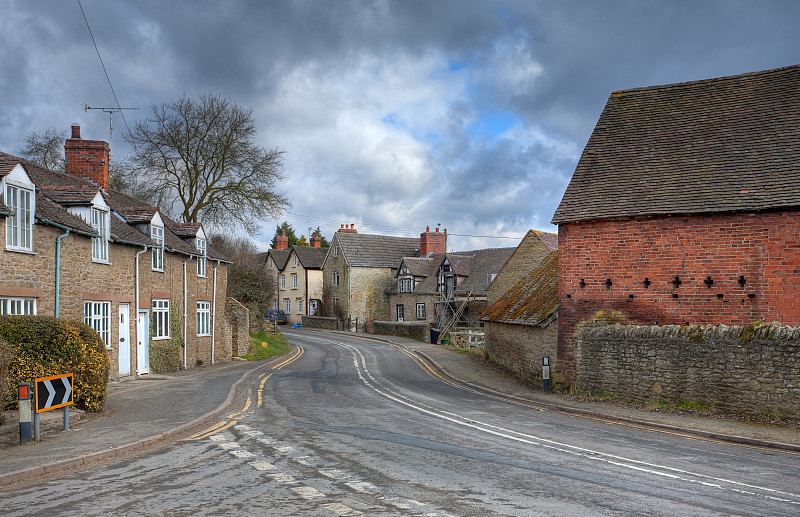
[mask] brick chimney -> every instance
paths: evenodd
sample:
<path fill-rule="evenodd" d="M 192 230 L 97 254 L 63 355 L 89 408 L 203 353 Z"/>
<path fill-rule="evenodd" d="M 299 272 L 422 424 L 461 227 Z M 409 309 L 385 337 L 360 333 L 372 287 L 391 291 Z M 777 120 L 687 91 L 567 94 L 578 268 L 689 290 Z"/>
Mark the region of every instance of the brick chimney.
<path fill-rule="evenodd" d="M 315 234 L 311 236 L 310 243 L 311 247 L 319 248 L 321 247 L 321 243 L 322 241 L 320 236 Z"/>
<path fill-rule="evenodd" d="M 283 250 L 288 248 L 288 238 L 286 235 L 284 230 L 280 236 L 275 236 L 275 250 Z"/>
<path fill-rule="evenodd" d="M 80 134 L 80 128 L 79 124 L 73 124 L 71 138 L 67 139 L 65 143 L 66 173 L 74 176 L 92 181 L 105 191 L 109 190 L 109 143 L 102 141 L 82 140 Z"/>
<path fill-rule="evenodd" d="M 343 233 L 357 233 L 357 231 L 354 224 L 347 225 L 343 223 L 338 231 L 338 232 Z"/>
<path fill-rule="evenodd" d="M 421 257 L 426 256 L 431 253 L 446 253 L 446 236 L 444 233 L 440 232 L 438 226 L 433 233 L 430 231 L 430 227 L 426 227 L 426 231 L 420 234 L 420 249 L 419 253 Z"/>

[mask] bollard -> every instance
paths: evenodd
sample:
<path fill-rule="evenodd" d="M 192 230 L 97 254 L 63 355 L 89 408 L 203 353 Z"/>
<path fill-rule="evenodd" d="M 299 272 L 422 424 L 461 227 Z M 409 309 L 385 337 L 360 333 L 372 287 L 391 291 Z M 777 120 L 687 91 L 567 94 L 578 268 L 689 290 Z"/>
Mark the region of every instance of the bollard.
<path fill-rule="evenodd" d="M 24 382 L 18 385 L 19 420 L 20 444 L 31 442 L 31 393 L 30 384 Z"/>
<path fill-rule="evenodd" d="M 549 356 L 543 356 L 543 391 L 546 393 L 550 393 L 550 373 Z"/>

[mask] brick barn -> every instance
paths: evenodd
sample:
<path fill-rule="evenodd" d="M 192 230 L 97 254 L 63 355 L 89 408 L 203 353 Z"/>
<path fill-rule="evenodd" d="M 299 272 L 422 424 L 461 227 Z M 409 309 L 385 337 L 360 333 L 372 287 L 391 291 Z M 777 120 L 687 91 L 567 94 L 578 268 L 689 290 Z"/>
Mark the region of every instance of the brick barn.
<path fill-rule="evenodd" d="M 634 323 L 645 325 L 690 324 L 745 325 L 760 319 L 800 327 L 800 65 L 695 82 L 613 91 L 587 144 L 552 222 L 559 226 L 558 357 L 569 379 L 574 374 L 573 337 L 577 324 L 601 311 L 618 311 Z"/>

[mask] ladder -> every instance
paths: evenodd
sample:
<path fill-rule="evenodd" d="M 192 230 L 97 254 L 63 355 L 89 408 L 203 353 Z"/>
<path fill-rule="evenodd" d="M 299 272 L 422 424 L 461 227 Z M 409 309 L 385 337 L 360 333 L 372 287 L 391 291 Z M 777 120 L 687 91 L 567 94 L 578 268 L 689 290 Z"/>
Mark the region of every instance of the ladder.
<path fill-rule="evenodd" d="M 465 309 L 469 300 L 469 299 L 472 294 L 471 289 L 462 303 L 457 309 L 450 320 L 440 332 L 440 338 L 450 331 L 458 320 L 459 320 Z"/>

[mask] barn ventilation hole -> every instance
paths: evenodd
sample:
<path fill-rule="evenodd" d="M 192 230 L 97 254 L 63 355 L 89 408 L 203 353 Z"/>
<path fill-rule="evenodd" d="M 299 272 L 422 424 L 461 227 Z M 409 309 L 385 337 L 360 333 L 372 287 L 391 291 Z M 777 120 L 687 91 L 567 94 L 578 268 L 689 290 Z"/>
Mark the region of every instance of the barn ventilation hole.
<path fill-rule="evenodd" d="M 585 279 L 581 279 L 579 283 L 579 285 L 581 289 L 585 288 L 586 284 L 584 280 Z"/>
<path fill-rule="evenodd" d="M 749 293 L 747 296 L 752 299 L 753 297 L 754 299 L 756 295 L 753 293 Z"/>
<path fill-rule="evenodd" d="M 677 293 L 673 293 L 672 296 L 674 298 L 678 298 L 678 294 Z"/>
<path fill-rule="evenodd" d="M 567 294 L 566 297 L 568 299 L 570 299 L 572 295 L 571 294 Z"/>
<path fill-rule="evenodd" d="M 634 299 L 635 296 L 633 294 L 629 294 L 628 297 L 629 301 L 630 300 Z"/>
<path fill-rule="evenodd" d="M 649 278 L 645 278 L 643 282 L 643 284 L 644 288 L 648 289 L 651 283 L 649 280 Z"/>
<path fill-rule="evenodd" d="M 721 294 L 717 294 L 716 297 L 719 299 L 723 299 L 724 297 L 724 295 L 720 293 Z"/>
<path fill-rule="evenodd" d="M 612 281 L 611 279 L 607 279 L 605 282 L 605 285 L 607 289 L 610 289 L 612 285 Z"/>
<path fill-rule="evenodd" d="M 709 276 L 704 280 L 704 284 L 705 284 L 707 288 L 711 288 L 713 285 L 713 279 Z"/>
<path fill-rule="evenodd" d="M 673 281 L 672 280 L 672 285 L 676 288 L 678 288 L 682 283 L 679 277 L 677 276 L 676 275 Z"/>
<path fill-rule="evenodd" d="M 744 276 L 740 276 L 738 282 L 740 286 L 740 287 L 744 288 L 746 284 L 746 280 Z"/>

